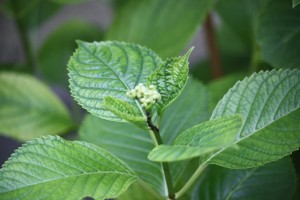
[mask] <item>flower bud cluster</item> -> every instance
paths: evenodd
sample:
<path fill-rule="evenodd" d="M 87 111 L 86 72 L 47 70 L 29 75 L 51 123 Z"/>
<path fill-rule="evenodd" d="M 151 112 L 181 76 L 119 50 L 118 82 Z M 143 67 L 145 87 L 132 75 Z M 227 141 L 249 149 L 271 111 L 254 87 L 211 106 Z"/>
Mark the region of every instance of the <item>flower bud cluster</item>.
<path fill-rule="evenodd" d="M 141 83 L 139 83 L 135 88 L 131 90 L 126 92 L 126 95 L 132 98 L 134 98 L 138 99 L 141 104 L 143 108 L 147 109 L 149 108 L 155 103 L 161 99 L 161 95 L 159 93 L 156 89 L 155 86 L 151 85 L 147 87 L 146 87 Z"/>

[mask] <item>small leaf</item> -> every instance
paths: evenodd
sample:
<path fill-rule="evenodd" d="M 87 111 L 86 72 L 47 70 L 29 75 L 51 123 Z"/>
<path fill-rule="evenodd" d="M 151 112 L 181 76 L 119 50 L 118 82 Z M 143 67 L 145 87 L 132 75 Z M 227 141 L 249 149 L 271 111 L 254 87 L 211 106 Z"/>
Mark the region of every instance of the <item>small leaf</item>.
<path fill-rule="evenodd" d="M 300 104 L 300 70 L 273 70 L 264 72 L 256 73 L 240 82 L 239 82 L 232 88 L 228 92 L 218 104 L 212 115 L 212 119 L 222 116 L 229 116 L 235 114 L 240 114 L 244 120 L 241 130 L 237 137 L 238 150 L 233 148 L 226 148 L 212 154 L 202 159 L 202 163 L 211 163 L 230 168 L 247 168 L 259 166 L 279 159 L 299 148 L 300 144 L 300 126 L 299 122 Z"/>
<path fill-rule="evenodd" d="M 192 48 L 184 55 L 185 56 L 168 59 L 164 62 L 160 68 L 158 68 L 155 72 L 151 74 L 147 81 L 147 85 L 154 85 L 161 96 L 161 101 L 157 102 L 157 107 L 159 114 L 178 97 L 183 90 L 188 78 L 188 73 L 189 69 L 188 64 L 188 59 L 191 52 Z"/>
<path fill-rule="evenodd" d="M 296 187 L 296 178 L 293 164 L 290 158 L 286 158 L 279 161 L 271 163 L 261 167 L 248 169 L 236 170 L 228 169 L 213 165 L 208 167 L 202 177 L 193 190 L 191 199 L 196 200 L 203 200 L 201 199 L 210 200 L 235 200 L 239 199 L 248 200 L 274 200 L 291 199 L 291 197 L 295 191 Z"/>
<path fill-rule="evenodd" d="M 88 43 L 79 41 L 78 43 L 79 47 L 71 58 L 68 65 L 69 67 L 70 84 L 71 92 L 80 105 L 88 111 L 93 114 L 104 119 L 116 121 L 124 121 L 119 117 L 118 117 L 110 111 L 104 106 L 103 101 L 106 96 L 111 96 L 124 101 L 132 105 L 135 109 L 139 109 L 141 114 L 143 113 L 137 101 L 126 96 L 126 91 L 133 89 L 138 83 L 146 83 L 147 78 L 155 69 L 161 65 L 161 59 L 154 53 L 150 50 L 135 44 L 116 42 L 100 42 Z"/>
<path fill-rule="evenodd" d="M 33 77 L 23 74 L 10 73 L 6 72 L 1 72 L 0 77 L 0 133 L 19 140 L 27 140 L 44 135 L 55 134 L 62 134 L 69 130 L 73 127 L 73 123 L 67 110 L 63 104 L 48 87 Z"/>
<path fill-rule="evenodd" d="M 290 1 L 274 0 L 268 0 L 264 5 L 259 14 L 257 18 L 257 25 L 255 31 L 256 38 L 259 45 L 261 49 L 261 55 L 263 60 L 269 63 L 273 66 L 277 68 L 300 68 L 300 45 L 294 45 L 300 43 L 300 8 L 299 6 L 292 8 Z"/>
<path fill-rule="evenodd" d="M 66 141 L 57 136 L 48 136 L 30 141 L 17 150 L 7 162 L 3 166 L 0 170 L 0 199 L 4 200 L 17 199 L 27 200 L 38 199 L 81 199 L 87 196 L 93 197 L 96 199 L 100 199 L 117 197 L 127 189 L 137 178 L 130 168 L 126 164 L 97 146 L 85 142 L 73 141 L 75 142 Z"/>
<path fill-rule="evenodd" d="M 138 110 L 135 110 L 133 106 L 126 102 L 113 97 L 108 96 L 104 98 L 104 104 L 106 108 L 107 108 L 117 116 L 130 122 L 140 127 L 145 128 L 147 129 L 147 125 L 146 120 L 143 116 L 142 117 Z"/>
<path fill-rule="evenodd" d="M 188 159 L 210 153 L 222 148 L 228 147 L 234 143 L 236 136 L 242 124 L 242 118 L 238 115 L 233 115 L 235 116 L 219 118 L 215 120 L 204 122 L 185 131 L 178 136 L 173 143 L 173 145 L 160 145 L 152 150 L 149 155 L 148 158 L 153 161 L 160 162 L 170 162 Z"/>

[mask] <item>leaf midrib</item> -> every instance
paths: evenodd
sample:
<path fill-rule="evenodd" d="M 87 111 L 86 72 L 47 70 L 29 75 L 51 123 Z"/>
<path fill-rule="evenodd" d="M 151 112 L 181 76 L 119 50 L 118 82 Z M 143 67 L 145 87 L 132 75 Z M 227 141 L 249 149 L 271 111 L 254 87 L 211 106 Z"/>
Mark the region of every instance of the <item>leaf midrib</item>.
<path fill-rule="evenodd" d="M 118 73 L 105 62 L 101 59 L 91 52 L 90 52 L 88 48 L 80 42 L 79 45 L 79 46 L 84 47 L 82 48 L 91 55 L 97 60 L 103 64 L 114 73 L 117 78 L 119 78 L 119 79 L 126 88 L 127 90 L 131 90 L 130 89 L 128 86 L 119 75 Z M 109 51 L 111 52 L 110 48 Z"/>
<path fill-rule="evenodd" d="M 106 172 L 96 171 L 98 172 L 94 172 L 79 174 L 66 176 L 64 177 L 60 177 L 52 179 L 44 180 L 46 181 L 41 181 L 31 184 L 30 184 L 16 188 L 0 193 L 0 194 L 4 194 L 9 192 L 18 190 L 33 186 L 35 186 L 41 184 L 46 184 L 51 182 L 54 181 L 62 180 L 70 178 L 85 176 L 96 175 L 114 174 L 116 174 L 122 176 L 122 175 L 127 176 L 130 178 L 139 178 L 136 175 L 132 174 L 125 173 L 121 172 L 111 171 L 104 171 Z"/>
<path fill-rule="evenodd" d="M 85 46 L 83 44 L 79 43 L 79 46 L 83 47 L 83 49 L 84 49 L 97 60 L 102 63 L 109 69 L 112 71 L 125 87 L 128 90 L 130 90 L 129 86 L 126 84 L 116 71 L 112 68 L 105 62 L 98 57 L 96 55 L 89 51 L 89 49 Z M 135 103 L 139 109 L 141 114 L 142 114 L 143 117 L 145 117 L 145 115 L 141 106 L 137 100 L 134 100 Z M 111 49 L 108 50 L 111 52 Z M 118 47 L 120 48 L 119 45 Z M 138 52 L 140 53 L 139 50 Z M 128 69 L 128 66 L 127 67 Z M 140 72 L 141 74 L 141 71 Z"/>

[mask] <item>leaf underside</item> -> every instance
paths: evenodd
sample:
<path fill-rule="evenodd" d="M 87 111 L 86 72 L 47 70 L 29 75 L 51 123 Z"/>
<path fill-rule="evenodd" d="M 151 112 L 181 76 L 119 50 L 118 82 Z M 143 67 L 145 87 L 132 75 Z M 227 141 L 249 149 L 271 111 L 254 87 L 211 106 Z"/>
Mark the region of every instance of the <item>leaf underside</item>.
<path fill-rule="evenodd" d="M 116 197 L 126 190 L 130 184 L 134 182 L 137 178 L 131 169 L 124 163 L 110 154 L 96 146 L 85 142 L 73 141 L 75 142 L 66 141 L 57 136 L 49 136 L 30 141 L 17 150 L 7 162 L 3 166 L 0 170 L 0 200 L 20 199 L 24 200 L 41 199 L 67 199 L 69 200 L 76 199 L 80 200 L 84 197 L 88 196 L 100 199 Z"/>
<path fill-rule="evenodd" d="M 223 98 L 218 104 L 212 115 L 212 119 L 222 116 L 227 116 L 235 114 L 239 114 L 244 118 L 244 123 L 236 141 L 238 149 L 230 148 L 226 148 L 209 155 L 202 159 L 202 163 L 212 163 L 226 167 L 233 168 L 246 168 L 259 166 L 269 162 L 277 160 L 289 154 L 300 147 L 300 124 L 298 123 L 300 118 L 300 70 L 274 70 L 269 71 L 256 73 L 240 82 L 237 83 Z"/>
<path fill-rule="evenodd" d="M 66 108 L 53 92 L 45 85 L 33 77 L 23 74 L 10 73 L 6 72 L 1 72 L 0 77 L 0 133 L 13 138 L 23 141 L 35 138 L 44 135 L 61 134 L 67 131 L 73 127 L 73 123 L 69 114 Z"/>
<path fill-rule="evenodd" d="M 161 65 L 161 59 L 154 53 L 150 50 L 135 44 L 119 42 L 97 42 L 89 43 L 78 41 L 79 48 L 75 51 L 68 64 L 70 88 L 71 88 L 71 92 L 75 99 L 84 108 L 91 113 L 104 119 L 116 121 L 124 121 L 119 117 L 118 117 L 106 108 L 103 101 L 106 96 L 114 97 L 124 101 L 130 104 L 136 109 L 140 109 L 136 101 L 126 96 L 126 91 L 133 89 L 138 83 L 146 83 L 147 78 L 155 69 Z"/>

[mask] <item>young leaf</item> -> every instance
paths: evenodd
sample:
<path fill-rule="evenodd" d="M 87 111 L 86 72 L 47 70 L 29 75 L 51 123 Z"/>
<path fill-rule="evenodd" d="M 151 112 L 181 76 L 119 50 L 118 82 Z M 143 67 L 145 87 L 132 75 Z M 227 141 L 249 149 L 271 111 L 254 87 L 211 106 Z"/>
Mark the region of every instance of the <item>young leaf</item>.
<path fill-rule="evenodd" d="M 165 58 L 180 54 L 190 41 L 203 21 L 204 21 L 207 14 L 214 4 L 215 0 L 187 0 L 174 2 L 173 0 L 150 0 L 152 1 L 142 0 L 137 1 L 133 0 L 129 0 L 124 3 L 119 11 L 116 15 L 111 27 L 110 28 L 107 35 L 107 40 L 115 40 L 138 43 L 146 46 L 152 49 L 165 59 Z"/>
<path fill-rule="evenodd" d="M 75 142 L 66 141 L 57 136 L 48 136 L 30 141 L 17 150 L 7 162 L 3 166 L 0 170 L 0 199 L 4 200 L 17 199 L 31 200 L 34 199 L 81 199 L 87 196 L 93 197 L 96 199 L 100 199 L 116 197 L 125 191 L 137 178 L 133 172 L 126 164 L 97 146 L 85 142 L 73 141 Z"/>
<path fill-rule="evenodd" d="M 103 99 L 107 96 L 111 96 L 124 101 L 132 105 L 136 109 L 140 109 L 140 113 L 143 112 L 137 102 L 137 101 L 126 96 L 126 91 L 133 89 L 138 83 L 146 83 L 147 78 L 155 69 L 161 65 L 161 59 L 154 53 L 150 50 L 138 45 L 119 42 L 100 42 L 88 43 L 79 41 L 78 43 L 79 47 L 71 58 L 68 65 L 69 66 L 70 86 L 72 94 L 82 107 L 91 113 L 99 117 L 109 120 L 117 121 L 121 121 L 123 120 L 115 115 L 104 106 Z"/>
<path fill-rule="evenodd" d="M 212 163 L 226 167 L 233 168 L 246 168 L 259 166 L 269 162 L 277 160 L 289 154 L 293 151 L 299 148 L 300 144 L 299 120 L 300 106 L 300 70 L 273 70 L 264 72 L 256 73 L 240 82 L 237 83 L 223 98 L 218 104 L 212 115 L 212 119 L 222 116 L 229 116 L 235 114 L 239 114 L 243 117 L 244 121 L 242 128 L 237 138 L 238 150 L 231 148 L 225 148 L 202 159 L 202 163 Z"/>
<path fill-rule="evenodd" d="M 300 43 L 300 8 L 299 6 L 292 8 L 290 1 L 272 0 L 268 0 L 264 5 L 259 14 L 257 18 L 257 25 L 255 30 L 255 34 L 259 45 L 261 49 L 261 55 L 263 60 L 266 61 L 276 68 L 300 68 L 300 45 L 294 45 Z"/>
<path fill-rule="evenodd" d="M 232 145 L 234 142 L 237 134 L 242 124 L 242 118 L 238 115 L 234 115 L 229 117 L 224 117 L 204 122 L 185 131 L 178 136 L 173 143 L 173 145 L 161 145 L 153 149 L 148 156 L 149 160 L 160 162 L 170 162 L 188 159 L 210 153 L 222 148 Z"/>
<path fill-rule="evenodd" d="M 19 140 L 27 140 L 44 135 L 55 134 L 60 134 L 69 130 L 73 127 L 73 123 L 67 110 L 63 104 L 48 87 L 36 79 L 28 75 L 4 72 L 0 73 L 0 133 Z"/>
<path fill-rule="evenodd" d="M 184 56 L 168 59 L 163 63 L 161 67 L 157 69 L 154 73 L 151 74 L 147 81 L 147 85 L 154 85 L 161 96 L 161 100 L 157 104 L 157 109 L 159 113 L 162 113 L 164 109 L 174 101 L 180 94 L 183 90 L 188 78 L 188 73 L 189 69 L 188 64 L 188 59 L 192 49 L 190 49 Z"/>
<path fill-rule="evenodd" d="M 133 106 L 126 102 L 113 97 L 108 96 L 104 98 L 104 104 L 108 110 L 109 109 L 112 112 L 117 116 L 128 121 L 133 123 L 140 127 L 145 128 L 147 129 L 147 125 L 146 120 L 145 118 L 141 116 L 138 110 L 135 110 Z"/>
<path fill-rule="evenodd" d="M 279 161 L 271 163 L 261 167 L 248 169 L 236 170 L 228 169 L 213 165 L 208 167 L 200 180 L 194 188 L 192 192 L 192 199 L 195 200 L 201 199 L 210 200 L 235 200 L 239 199 L 248 200 L 275 200 L 290 199 L 296 188 L 296 180 L 294 168 L 292 161 L 288 157 Z"/>

